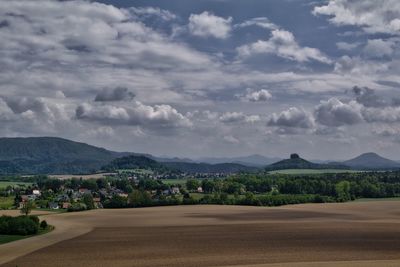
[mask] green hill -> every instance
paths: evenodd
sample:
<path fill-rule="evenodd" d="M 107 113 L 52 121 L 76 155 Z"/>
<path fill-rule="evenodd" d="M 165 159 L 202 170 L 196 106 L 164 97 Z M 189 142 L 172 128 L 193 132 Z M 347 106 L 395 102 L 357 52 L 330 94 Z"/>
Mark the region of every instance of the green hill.
<path fill-rule="evenodd" d="M 342 164 L 333 163 L 321 164 L 311 162 L 301 158 L 298 154 L 291 154 L 290 158 L 282 160 L 267 166 L 266 169 L 268 171 L 278 170 L 295 169 L 348 169 L 350 168 Z"/>
<path fill-rule="evenodd" d="M 125 154 L 110 151 L 83 143 L 76 142 L 60 138 L 48 137 L 32 137 L 30 138 L 0 138 L 0 174 L 61 174 L 65 173 L 70 174 L 81 174 L 93 172 L 114 159 Z"/>
<path fill-rule="evenodd" d="M 342 163 L 356 169 L 368 169 L 370 170 L 379 169 L 383 170 L 398 169 L 400 168 L 400 163 L 384 158 L 379 155 L 375 153 L 369 152 L 371 153 L 365 153 L 360 155 L 355 158 L 345 161 Z"/>
<path fill-rule="evenodd" d="M 258 170 L 258 168 L 254 167 L 245 166 L 240 164 L 234 163 L 209 164 L 205 163 L 198 163 L 178 162 L 164 162 L 163 164 L 173 169 L 175 169 L 185 173 L 220 173 L 225 174 L 241 172 L 252 172 Z"/>
<path fill-rule="evenodd" d="M 102 167 L 102 171 L 112 172 L 123 169 L 143 169 L 150 170 L 158 172 L 166 172 L 170 169 L 163 164 L 156 161 L 145 156 L 139 155 L 130 155 L 124 157 L 118 158 L 113 160 L 108 164 Z"/>

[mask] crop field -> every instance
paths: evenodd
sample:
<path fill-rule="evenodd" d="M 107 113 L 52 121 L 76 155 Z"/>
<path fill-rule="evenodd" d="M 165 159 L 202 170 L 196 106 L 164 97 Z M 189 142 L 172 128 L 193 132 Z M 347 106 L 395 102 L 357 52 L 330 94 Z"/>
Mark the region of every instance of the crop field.
<path fill-rule="evenodd" d="M 162 182 L 168 185 L 185 185 L 187 181 L 187 179 L 162 179 Z"/>
<path fill-rule="evenodd" d="M 3 209 L 8 209 L 12 207 L 14 203 L 14 197 L 0 197 L 0 210 Z"/>
<path fill-rule="evenodd" d="M 140 174 L 148 175 L 152 175 L 154 172 L 152 170 L 142 169 L 120 169 L 119 168 L 118 173 L 124 173 L 124 172 Z"/>
<path fill-rule="evenodd" d="M 270 266 L 302 266 L 349 266 L 353 267 L 396 266 L 400 266 L 400 206 L 397 201 L 378 201 L 374 202 L 360 202 L 294 205 L 276 208 L 208 205 L 200 206 L 180 206 L 109 210 L 95 210 L 87 212 L 56 214 L 41 216 L 57 228 L 52 233 L 5 244 L 0 246 L 0 266 L 38 266 L 148 266 L 242 266 Z"/>
<path fill-rule="evenodd" d="M 85 180 L 92 179 L 96 179 L 103 178 L 110 175 L 115 175 L 115 173 L 95 173 L 97 174 L 79 175 L 70 175 L 66 174 L 60 175 L 49 175 L 49 177 L 55 179 L 59 179 L 63 180 L 75 178 L 76 179 L 81 179 Z"/>
<path fill-rule="evenodd" d="M 32 183 L 21 182 L 5 181 L 0 181 L 0 189 L 3 188 L 5 188 L 9 186 L 18 187 L 26 187 L 32 185 Z"/>
<path fill-rule="evenodd" d="M 281 170 L 269 171 L 270 174 L 287 174 L 298 175 L 315 174 L 334 173 L 354 173 L 359 172 L 361 171 L 353 170 L 333 169 L 287 169 L 283 169 L 285 170 Z"/>

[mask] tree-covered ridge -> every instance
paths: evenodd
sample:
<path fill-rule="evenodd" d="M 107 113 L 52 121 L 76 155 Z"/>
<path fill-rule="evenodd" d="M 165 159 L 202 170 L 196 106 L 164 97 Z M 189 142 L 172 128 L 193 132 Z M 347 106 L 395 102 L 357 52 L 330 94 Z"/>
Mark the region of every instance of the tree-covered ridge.
<path fill-rule="evenodd" d="M 118 170 L 129 169 L 143 169 L 150 170 L 158 172 L 166 172 L 170 171 L 170 169 L 164 165 L 154 160 L 144 156 L 138 155 L 129 155 L 131 156 L 120 157 L 122 158 L 117 158 L 113 160 L 108 164 L 102 167 L 102 171 L 113 172 Z"/>
<path fill-rule="evenodd" d="M 93 172 L 117 157 L 125 155 L 82 143 L 72 141 L 60 138 L 50 137 L 32 137 L 30 138 L 0 138 L 0 174 L 51 174 L 74 173 L 80 174 Z"/>
<path fill-rule="evenodd" d="M 234 163 L 226 163 L 214 164 L 200 163 L 178 162 L 165 162 L 163 164 L 173 169 L 175 169 L 185 173 L 222 173 L 226 174 L 230 173 L 247 172 L 253 172 L 259 169 L 256 167 L 245 166 L 240 164 Z"/>
<path fill-rule="evenodd" d="M 334 163 L 320 164 L 311 162 L 306 160 L 302 158 L 297 154 L 292 154 L 290 158 L 289 159 L 285 159 L 269 165 L 264 169 L 269 170 L 297 169 L 349 169 L 349 167 L 343 164 L 338 163 Z"/>

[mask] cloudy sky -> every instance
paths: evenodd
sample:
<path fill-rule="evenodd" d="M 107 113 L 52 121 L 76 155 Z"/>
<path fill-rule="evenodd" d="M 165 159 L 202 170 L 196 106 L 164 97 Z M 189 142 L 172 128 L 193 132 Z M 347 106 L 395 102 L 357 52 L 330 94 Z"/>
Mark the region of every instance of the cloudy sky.
<path fill-rule="evenodd" d="M 98 2 L 76 1 L 0 1 L 0 135 L 9 137 L 20 136 L 59 136 L 120 151 L 130 151 L 182 157 L 231 156 L 255 154 L 284 157 L 294 151 L 307 158 L 346 159 L 363 152 L 374 151 L 394 159 L 400 159 L 400 15 L 400 0 L 337 0 L 323 1 L 301 0 L 135 0 L 129 1 L 106 0 Z"/>

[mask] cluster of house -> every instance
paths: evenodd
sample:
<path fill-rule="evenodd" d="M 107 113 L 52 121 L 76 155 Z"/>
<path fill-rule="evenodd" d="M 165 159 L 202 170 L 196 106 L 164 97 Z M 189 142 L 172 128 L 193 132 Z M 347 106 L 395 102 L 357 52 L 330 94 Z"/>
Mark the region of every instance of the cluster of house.
<path fill-rule="evenodd" d="M 48 201 L 42 198 L 42 192 L 38 189 L 34 189 L 31 194 L 25 195 L 21 195 L 19 205 L 20 209 L 24 204 L 25 202 L 30 201 L 35 201 L 36 205 L 40 208 L 59 209 L 67 209 L 71 207 L 72 203 L 76 202 L 80 202 L 85 194 L 89 194 L 93 196 L 93 201 L 96 208 L 102 208 L 100 193 L 101 190 L 98 192 L 93 193 L 91 190 L 85 188 L 81 188 L 77 190 L 70 189 L 66 189 L 61 193 L 52 198 Z M 48 190 L 51 191 L 51 189 Z"/>
<path fill-rule="evenodd" d="M 37 208 L 62 209 L 67 209 L 71 207 L 72 203 L 82 202 L 83 197 L 87 194 L 93 197 L 94 206 L 97 208 L 104 208 L 101 201 L 107 199 L 111 199 L 112 197 L 117 195 L 121 197 L 127 198 L 128 194 L 122 190 L 114 187 L 112 187 L 108 189 L 102 189 L 94 191 L 90 190 L 86 188 L 80 188 L 77 190 L 67 188 L 62 190 L 62 192 L 52 196 L 51 200 L 47 200 L 42 197 L 42 191 L 38 189 L 32 190 L 31 194 L 21 195 L 20 197 L 19 208 L 23 207 L 24 203 L 31 201 L 35 201 Z M 180 194 L 180 187 L 169 187 L 171 188 L 162 191 L 161 194 L 166 195 L 173 195 Z M 156 194 L 156 191 L 152 191 L 151 194 Z M 52 193 L 51 189 L 48 190 Z"/>

